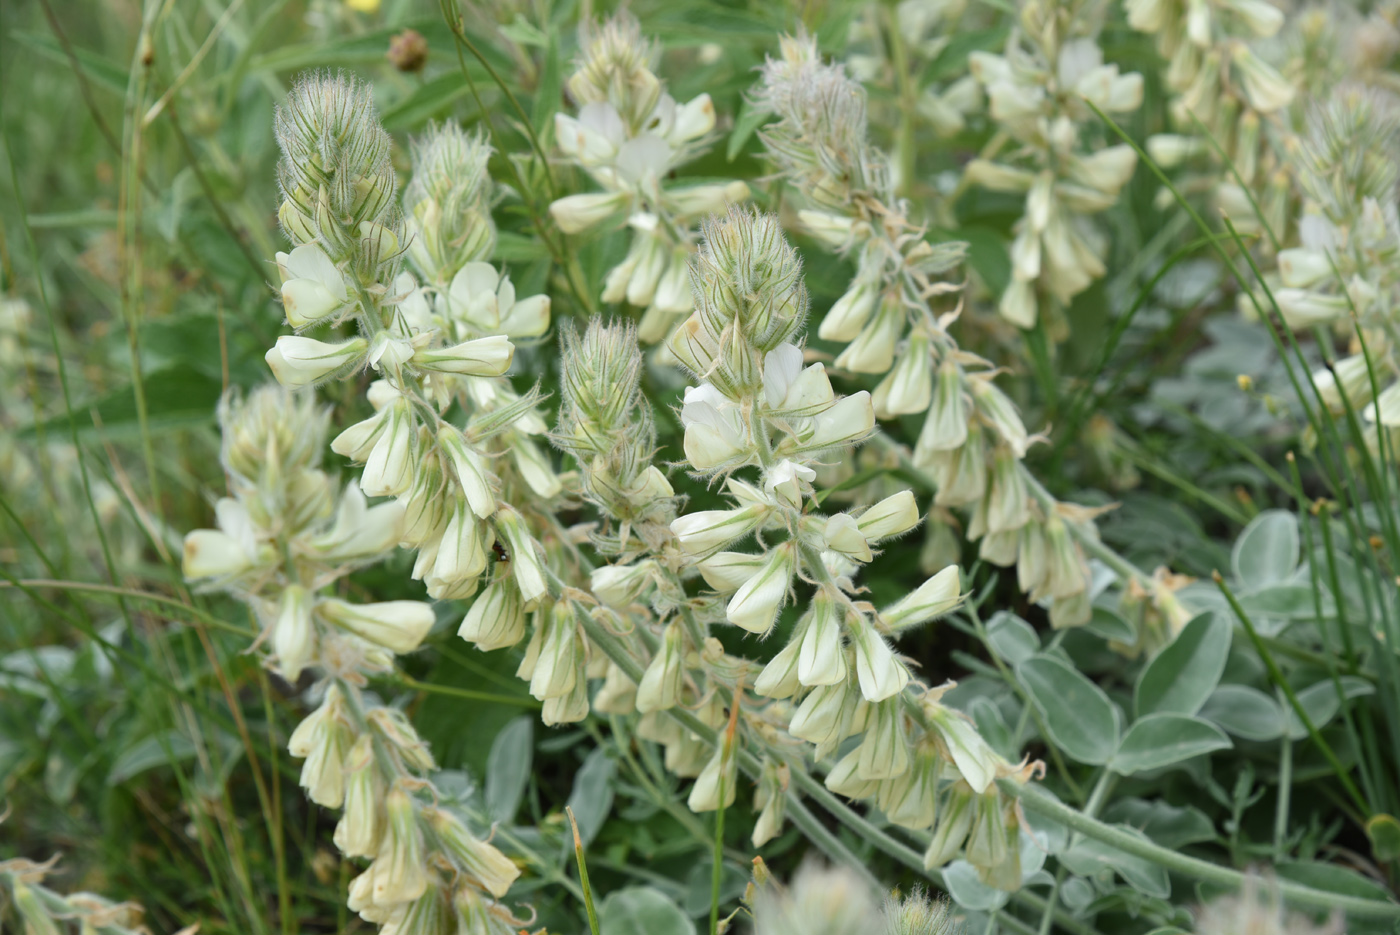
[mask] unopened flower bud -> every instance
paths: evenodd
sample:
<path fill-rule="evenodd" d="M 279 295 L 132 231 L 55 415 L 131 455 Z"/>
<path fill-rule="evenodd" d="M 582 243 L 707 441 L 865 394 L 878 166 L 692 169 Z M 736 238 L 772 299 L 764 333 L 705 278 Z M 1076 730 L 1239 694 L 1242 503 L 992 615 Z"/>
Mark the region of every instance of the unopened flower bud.
<path fill-rule="evenodd" d="M 952 564 L 925 581 L 920 587 L 881 612 L 880 617 L 891 630 L 899 631 L 933 619 L 953 609 L 961 601 L 959 568 Z"/>
<path fill-rule="evenodd" d="M 684 682 L 684 631 L 678 624 L 670 623 L 665 629 L 660 647 L 645 671 L 642 679 L 637 688 L 636 703 L 637 709 L 644 713 L 666 710 L 677 705 Z"/>
<path fill-rule="evenodd" d="M 336 598 L 327 598 L 317 604 L 317 613 L 328 622 L 395 653 L 401 654 L 413 651 L 420 645 L 436 620 L 431 605 L 416 601 L 393 601 L 363 604 L 355 604 Z"/>
<path fill-rule="evenodd" d="M 351 367 L 363 359 L 368 349 L 368 342 L 363 338 L 354 338 L 339 344 L 330 344 L 301 336 L 283 335 L 278 338 L 274 347 L 266 352 L 265 359 L 280 384 L 294 388 L 315 384 L 337 372 Z"/>
<path fill-rule="evenodd" d="M 774 548 L 765 563 L 756 574 L 737 591 L 726 607 L 726 620 L 758 635 L 765 635 L 770 631 L 787 596 L 793 571 L 795 547 L 790 541 Z"/>

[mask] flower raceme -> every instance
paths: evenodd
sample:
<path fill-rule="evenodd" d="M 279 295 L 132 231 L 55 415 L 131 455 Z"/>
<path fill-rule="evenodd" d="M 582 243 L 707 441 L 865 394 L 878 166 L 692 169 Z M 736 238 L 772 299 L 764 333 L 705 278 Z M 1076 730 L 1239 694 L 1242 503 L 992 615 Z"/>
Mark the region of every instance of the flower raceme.
<path fill-rule="evenodd" d="M 564 145 L 614 198 L 621 192 L 644 248 L 624 262 L 627 298 L 685 319 L 665 345 L 694 378 L 681 409 L 688 469 L 721 482 L 726 504 L 687 512 L 660 466 L 636 328 L 597 321 L 563 332 L 563 393 L 550 440 L 577 464 L 562 476 L 543 447 L 539 392 L 518 393 L 505 376 L 522 346 L 548 332 L 549 298 L 517 296 L 510 278 L 486 261 L 493 238 L 484 140 L 441 126 L 416 143 L 402 207 L 367 90 L 343 78 L 303 81 L 279 117 L 285 226 L 294 248 L 279 257 L 284 307 L 292 329 L 267 356 L 278 381 L 300 388 L 370 367 L 363 419 L 346 424 L 329 446 L 362 469 L 342 492 L 317 467 L 330 416 L 301 395 L 270 388 L 224 412 L 231 496 L 218 507 L 219 529 L 190 533 L 186 573 L 249 602 L 262 622 L 266 662 L 305 691 L 312 710 L 291 738 L 308 796 L 342 813 L 334 839 L 345 855 L 370 861 L 349 887 L 349 907 L 391 930 L 474 918 L 493 931 L 513 918 L 500 902 L 519 870 L 493 846 L 474 838 L 433 792 L 434 759 L 402 710 L 365 691 L 366 679 L 392 674 L 397 656 L 418 650 L 441 615 L 426 601 L 353 602 L 330 588 L 348 572 L 405 546 L 431 600 L 464 602 L 456 633 L 484 650 L 521 646 L 518 670 L 549 724 L 578 722 L 595 710 L 626 718 L 638 737 L 663 745 L 665 768 L 694 781 L 687 801 L 697 811 L 719 808 L 739 795 L 739 749 L 761 758 L 759 842 L 781 832 L 789 769 L 809 753 L 824 759 L 854 737 L 831 788 L 887 808 L 909 826 L 931 827 L 939 818 L 913 798 L 964 783 L 1001 808 L 988 775 L 1019 775 L 941 707 L 894 644 L 899 634 L 957 608 L 962 574 L 951 565 L 882 610 L 865 600 L 859 578 L 886 542 L 918 527 L 923 515 L 907 489 L 837 512 L 822 509 L 818 470 L 872 435 L 877 414 L 938 404 L 934 357 L 945 324 L 930 317 L 909 332 L 918 360 L 896 366 L 879 391 L 837 395 L 826 368 L 802 347 L 809 302 L 800 264 L 776 217 L 729 206 L 739 192 L 666 191 L 654 170 L 692 152 L 714 123 L 708 100 L 678 106 L 667 96 L 627 20 L 612 20 L 589 47 L 569 87 L 584 109 Z M 967 412 L 969 439 L 984 431 L 1019 457 L 1028 440 L 1007 400 L 960 370 L 950 417 Z M 839 369 L 876 366 L 886 343 L 904 334 L 911 307 L 907 296 L 882 300 L 897 326 L 854 340 Z M 723 630 L 786 642 L 763 668 L 727 652 L 715 634 Z M 904 242 L 886 267 L 922 282 L 947 259 Z M 694 237 L 661 244 L 643 214 L 670 211 L 666 229 L 717 210 Z M 976 843 L 967 855 L 996 885 L 1015 886 L 1003 851 Z M 559 511 L 583 501 L 599 521 L 566 530 Z M 1067 572 L 1047 559 L 1046 595 L 1067 594 Z M 337 339 L 324 331 L 352 321 L 360 336 Z M 999 530 L 1014 505 L 988 511 Z M 553 213 L 571 228 L 568 202 Z M 734 741 L 714 743 L 693 724 Z"/>

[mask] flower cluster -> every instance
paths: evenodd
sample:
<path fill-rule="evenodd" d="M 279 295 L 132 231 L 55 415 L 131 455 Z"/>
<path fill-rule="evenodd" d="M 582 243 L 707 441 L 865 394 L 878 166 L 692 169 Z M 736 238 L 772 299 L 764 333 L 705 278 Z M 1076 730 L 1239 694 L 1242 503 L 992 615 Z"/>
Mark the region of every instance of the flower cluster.
<path fill-rule="evenodd" d="M 899 89 L 903 81 L 917 81 L 919 85 L 912 104 L 917 114 L 924 119 L 939 137 L 951 137 L 966 129 L 967 118 L 982 107 L 983 97 L 975 76 L 965 74 L 944 82 L 926 83 L 921 77 L 948 49 L 966 12 L 966 0 L 899 0 L 889 12 L 887 24 L 880 21 L 889 7 L 867 6 L 862 17 L 852 24 L 850 38 L 857 51 L 847 56 L 846 63 L 853 76 L 867 85 L 876 82 Z"/>
<path fill-rule="evenodd" d="M 282 295 L 290 325 L 311 327 L 329 316 L 354 320 L 362 335 L 334 346 L 303 336 L 282 336 L 266 357 L 283 385 L 305 385 L 368 365 L 380 374 L 367 393 L 375 414 L 343 431 L 331 443 L 332 450 L 364 465 L 359 484 L 367 496 L 398 498 L 405 512 L 401 543 L 419 551 L 414 573 L 436 598 L 463 598 L 475 592 L 496 541 L 508 546 L 510 559 L 493 570 L 529 606 L 545 592 L 539 546 L 520 511 L 499 498 L 522 488 L 544 503 L 561 491 L 544 450 L 533 439 L 546 429 L 535 409 L 539 394 L 518 395 L 503 376 L 514 358 L 514 339 L 538 337 L 548 329 L 550 306 L 547 296 L 518 298 L 510 278 L 483 260 L 493 247 L 486 143 L 452 126 L 434 127 L 414 148 L 414 171 L 406 192 L 410 227 L 401 223 L 385 136 L 369 103 L 368 89 L 341 78 L 314 77 L 303 82 L 279 114 L 279 136 L 283 149 L 284 227 L 299 247 L 278 257 L 284 280 Z M 335 167 L 319 185 L 385 193 L 361 200 L 353 217 L 325 210 L 306 223 L 301 194 L 309 185 L 306 153 L 324 152 Z M 421 288 L 411 274 L 399 272 L 398 254 L 388 258 L 411 228 L 410 259 L 429 284 Z M 444 416 L 455 405 L 470 416 L 462 427 Z M 355 259 L 366 252 L 382 259 L 373 268 Z M 356 223 L 365 236 L 353 238 Z"/>
<path fill-rule="evenodd" d="M 633 17 L 622 12 L 585 34 L 576 72 L 568 79 L 567 90 L 578 107 L 578 117 L 555 114 L 555 136 L 562 154 L 590 175 L 602 192 L 566 196 L 552 203 L 550 211 L 562 231 L 573 235 L 621 218 L 632 231 L 632 244 L 624 260 L 608 273 L 602 295 L 604 302 L 623 302 L 645 309 L 638 335 L 649 344 L 667 336 L 675 323 L 693 308 L 686 270 L 695 248 L 696 220 L 748 198 L 748 186 L 740 181 L 685 186 L 668 182 L 674 170 L 700 155 L 707 146 L 717 119 L 708 93 L 681 104 L 673 99 L 653 71 L 655 52 Z"/>
<path fill-rule="evenodd" d="M 79 892 L 63 895 L 43 885 L 44 879 L 58 861 L 56 857 L 41 864 L 19 857 L 0 861 L 0 905 L 12 906 L 24 932 L 36 935 L 66 935 L 71 932 L 87 935 L 98 933 L 105 935 L 149 935 L 149 930 L 142 924 L 143 908 L 132 902 L 117 903 L 95 893 Z"/>
<path fill-rule="evenodd" d="M 1242 231 L 1260 231 L 1263 223 L 1276 231 L 1286 223 L 1291 187 L 1270 137 L 1287 135 L 1287 109 L 1297 93 L 1293 82 L 1261 53 L 1260 42 L 1278 34 L 1285 18 L 1282 9 L 1264 0 L 1126 0 L 1128 25 L 1156 37 L 1158 50 L 1168 62 L 1163 78 L 1173 97 L 1170 108 L 1175 132 L 1156 135 L 1147 141 L 1148 153 L 1162 166 L 1171 168 L 1190 160 L 1214 161 L 1216 154 L 1205 136 L 1216 139 L 1233 170 L 1227 173 L 1217 166 L 1181 181 L 1183 189 L 1209 193 Z M 1264 221 L 1255 216 L 1254 204 L 1258 205 Z"/>
<path fill-rule="evenodd" d="M 1305 196 L 1297 227 L 1300 245 L 1279 252 L 1276 302 L 1287 325 L 1300 329 L 1321 325 L 1340 326 L 1349 341 L 1360 328 L 1361 344 L 1353 353 L 1318 371 L 1312 378 L 1328 408 L 1341 415 L 1348 407 L 1364 413 L 1368 423 L 1390 430 L 1400 426 L 1400 360 L 1396 356 L 1394 330 L 1400 302 L 1400 221 L 1397 216 L 1396 195 L 1400 172 L 1393 155 L 1400 140 L 1400 115 L 1393 100 L 1365 88 L 1345 88 L 1311 112 L 1308 129 L 1298 148 L 1297 173 Z"/>
<path fill-rule="evenodd" d="M 879 543 L 914 529 L 922 518 L 907 489 L 859 511 L 824 514 L 813 482 L 822 457 L 862 442 L 874 428 L 874 405 L 865 391 L 838 400 L 821 362 L 806 364 L 799 342 L 808 302 L 799 263 L 774 218 L 735 209 L 707 222 L 692 274 L 696 311 L 672 336 L 669 347 L 698 381 L 686 393 L 682 413 L 688 466 L 699 475 L 723 480 L 730 508 L 683 513 L 669 524 L 670 538 L 593 573 L 592 590 L 607 608 L 629 617 L 630 630 L 653 635 L 637 648 L 638 678 L 611 667 L 600 695 L 610 710 L 642 712 L 639 735 L 665 744 L 667 767 L 681 775 L 698 775 L 688 802 L 695 811 L 712 809 L 734 797 L 737 759 L 717 745 L 707 756 L 694 733 L 657 715 L 692 708 L 712 728 L 723 720 L 716 698 L 738 704 L 749 678 L 758 698 L 740 703 L 739 738 L 761 754 L 754 762 L 757 847 L 780 832 L 792 772 L 808 754 L 832 763 L 825 782 L 832 791 L 877 803 L 895 822 L 916 829 L 938 828 L 927 860 L 936 867 L 963 849 L 993 886 L 1020 886 L 1016 818 L 992 779 L 1017 773 L 983 742 L 970 722 L 938 701 L 945 689 L 921 688 L 889 639 L 953 609 L 960 600 L 959 570 L 949 565 L 908 595 L 881 609 L 860 598 L 859 571 L 876 557 Z M 761 669 L 727 655 L 710 634 L 713 627 L 734 626 L 762 638 L 776 631 L 783 607 L 810 590 L 782 649 Z M 576 350 L 565 363 L 570 372 L 599 367 Z M 686 583 L 697 571 L 710 590 L 687 600 Z M 752 536 L 758 551 L 733 549 Z M 738 475 L 756 469 L 753 483 Z"/>
<path fill-rule="evenodd" d="M 765 867 L 755 872 L 756 887 L 751 902 L 757 932 L 767 935 L 949 935 L 960 930 L 947 902 L 933 900 L 919 887 L 907 896 L 887 895 L 880 906 L 871 888 L 850 869 L 823 866 L 813 861 L 801 865 L 789 886 L 782 886 L 768 876 Z"/>
<path fill-rule="evenodd" d="M 1025 194 L 1025 211 L 1016 224 L 1011 250 L 1012 277 L 999 302 L 999 313 L 1021 328 L 1033 327 L 1042 308 L 1055 312 L 1058 333 L 1065 331 L 1060 310 L 1104 273 L 1105 238 L 1089 219 L 1113 205 L 1136 167 L 1136 152 L 1126 144 L 1104 147 L 1090 143 L 1098 119 L 1088 105 L 1113 115 L 1133 111 L 1142 103 L 1142 78 L 1136 74 L 1121 75 L 1116 65 L 1106 64 L 1095 37 L 1100 25 L 1099 5 L 1071 0 L 1029 0 L 1020 7 L 1020 32 L 1014 32 L 1004 55 L 977 52 L 970 57 L 971 72 L 985 87 L 991 119 L 1019 148 L 996 161 L 980 157 L 965 167 L 965 180 L 995 191 Z"/>
<path fill-rule="evenodd" d="M 358 604 L 333 595 L 331 587 L 356 566 L 379 560 L 398 544 L 404 525 L 404 509 L 392 500 L 369 508 L 356 485 L 337 492 L 331 479 L 318 468 L 330 415 L 308 395 L 268 385 L 244 399 L 226 398 L 219 412 L 224 434 L 223 459 L 231 493 L 216 504 L 219 528 L 193 531 L 185 538 L 184 573 L 190 579 L 231 594 L 248 605 L 262 627 L 256 645 L 267 648 L 267 665 L 293 685 L 308 669 L 317 675 L 311 690 L 321 703 L 290 735 L 289 752 L 303 761 L 300 782 L 314 803 L 343 811 L 333 839 L 344 856 L 369 858 L 370 864 L 351 884 L 349 905 L 364 917 L 395 931 L 441 931 L 452 919 L 496 918 L 490 931 L 509 931 L 513 916 L 496 903 L 520 872 L 509 859 L 470 831 L 461 817 L 441 806 L 428 775 L 435 767 L 432 756 L 402 712 L 363 691 L 367 677 L 391 672 L 394 656 L 416 650 L 436 621 L 432 606 L 415 600 Z"/>
<path fill-rule="evenodd" d="M 1017 565 L 1020 584 L 1036 601 L 1047 600 L 1056 626 L 1086 623 L 1090 615 L 1088 566 L 1069 526 L 1084 526 L 1088 513 L 1050 499 L 1028 475 L 1021 461 L 1032 441 L 1011 401 L 994 382 L 997 372 L 990 363 L 961 349 L 948 330 L 961 308 L 937 315 L 930 301 L 959 288 L 929 278 L 952 267 L 961 258 L 962 244 L 931 245 L 905 217 L 906 208 L 890 191 L 885 157 L 866 140 L 863 90 L 839 66 L 822 63 L 812 39 L 784 38 L 781 58 L 768 61 L 757 97 L 780 118 L 762 132 L 771 157 L 802 196 L 818 207 L 797 213 L 803 228 L 837 250 L 857 254 L 857 274 L 849 289 L 827 312 L 817 328 L 820 338 L 850 342 L 835 361 L 835 367 L 857 373 L 887 374 L 871 395 L 874 414 L 879 418 L 928 413 L 912 455 L 913 466 L 927 473 L 937 490 L 935 506 L 971 508 L 968 538 L 981 541 L 981 557 L 1000 565 Z M 1099 75 L 1111 84 L 1119 80 L 1116 71 L 1104 68 Z"/>

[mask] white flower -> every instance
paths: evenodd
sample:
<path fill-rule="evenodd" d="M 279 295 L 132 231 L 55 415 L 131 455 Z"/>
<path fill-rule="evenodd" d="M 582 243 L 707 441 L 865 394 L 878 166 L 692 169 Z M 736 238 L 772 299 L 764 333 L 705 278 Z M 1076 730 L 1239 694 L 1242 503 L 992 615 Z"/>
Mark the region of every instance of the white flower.
<path fill-rule="evenodd" d="M 651 560 L 645 560 L 634 565 L 608 565 L 597 568 L 592 572 L 590 586 L 594 594 L 600 598 L 604 603 L 616 608 L 624 608 L 651 582 L 656 564 Z"/>
<path fill-rule="evenodd" d="M 385 410 L 386 425 L 370 452 L 360 479 L 360 485 L 366 496 L 396 496 L 408 490 L 413 480 L 413 442 L 415 437 L 414 420 L 407 400 L 401 398 Z"/>
<path fill-rule="evenodd" d="M 771 630 L 779 610 L 786 599 L 793 569 L 794 545 L 789 542 L 775 548 L 759 572 L 739 589 L 726 607 L 726 620 L 756 634 L 763 635 Z"/>
<path fill-rule="evenodd" d="M 804 686 L 834 685 L 846 681 L 847 667 L 840 625 L 840 612 L 836 600 L 824 589 L 813 598 L 810 623 L 801 637 L 797 665 L 797 679 Z"/>
<path fill-rule="evenodd" d="M 520 870 L 514 863 L 491 844 L 477 838 L 452 814 L 440 808 L 426 808 L 424 815 L 443 851 L 476 885 L 498 898 L 503 897 L 520 874 Z"/>
<path fill-rule="evenodd" d="M 678 538 L 683 549 L 693 555 L 710 553 L 733 541 L 751 533 L 765 517 L 768 509 L 756 503 L 745 507 L 729 510 L 698 511 L 678 518 L 671 523 L 670 528 Z"/>
<path fill-rule="evenodd" d="M 796 446 L 796 450 L 803 452 L 813 452 L 835 447 L 853 444 L 865 438 L 874 428 L 875 418 L 870 394 L 865 390 L 842 399 L 830 408 L 814 417 L 811 430 Z"/>
<path fill-rule="evenodd" d="M 518 591 L 511 580 L 503 577 L 492 581 L 472 603 L 457 631 L 460 638 L 474 643 L 482 652 L 515 645 L 525 634 L 525 616 Z"/>
<path fill-rule="evenodd" d="M 679 625 L 672 623 L 665 628 L 660 648 L 647 667 L 637 688 L 635 703 L 638 711 L 644 713 L 667 710 L 679 702 L 685 676 L 684 661 L 684 633 Z"/>
<path fill-rule="evenodd" d="M 402 600 L 363 604 L 355 604 L 336 598 L 327 598 L 316 605 L 316 613 L 329 623 L 340 627 L 370 642 L 399 654 L 410 652 L 418 647 L 433 625 L 435 618 L 431 605 L 422 602 Z"/>
<path fill-rule="evenodd" d="M 694 812 L 712 811 L 720 808 L 721 798 L 720 790 L 723 786 L 723 805 L 726 809 L 735 802 L 737 779 L 737 757 L 732 754 L 725 755 L 725 746 L 722 742 L 716 744 L 711 758 L 697 779 L 688 799 L 688 807 Z"/>
<path fill-rule="evenodd" d="M 301 672 L 313 659 L 316 645 L 316 631 L 312 618 L 312 600 L 305 588 L 298 585 L 289 585 L 283 591 L 276 620 L 273 625 L 272 643 L 282 677 L 294 685 Z"/>
<path fill-rule="evenodd" d="M 874 308 L 878 295 L 874 285 L 857 278 L 824 316 L 818 328 L 818 336 L 825 340 L 846 342 L 853 340 L 861 331 Z"/>
<path fill-rule="evenodd" d="M 863 533 L 856 519 L 844 512 L 829 517 L 823 527 L 822 533 L 827 549 L 842 556 L 858 562 L 869 562 L 873 557 L 867 536 Z"/>
<path fill-rule="evenodd" d="M 615 158 L 618 148 L 625 139 L 626 128 L 616 108 L 606 101 L 592 101 L 581 106 L 577 120 L 562 113 L 555 114 L 556 139 L 562 151 L 582 165 L 590 168 L 609 164 Z"/>
<path fill-rule="evenodd" d="M 357 337 L 339 344 L 332 344 L 294 335 L 283 335 L 278 338 L 274 347 L 266 352 L 265 359 L 277 380 L 284 386 L 295 388 L 314 384 L 340 370 L 346 368 L 365 356 L 369 346 L 365 339 Z"/>
<path fill-rule="evenodd" d="M 933 361 L 927 336 L 916 334 L 911 336 L 908 345 L 894 368 L 879 385 L 873 395 L 872 402 L 877 415 L 888 419 L 898 415 L 924 412 L 930 405 L 933 389 Z"/>
<path fill-rule="evenodd" d="M 355 857 L 372 857 L 378 852 L 382 831 L 379 812 L 380 800 L 384 793 L 382 781 L 374 759 L 373 738 L 370 733 L 363 733 L 356 740 L 346 757 L 344 767 L 345 781 L 344 812 L 334 831 L 334 842 L 343 855 Z"/>
<path fill-rule="evenodd" d="M 880 701 L 898 694 L 909 681 L 909 673 L 905 666 L 897 660 L 888 644 L 862 614 L 846 614 L 846 621 L 855 651 L 856 668 L 862 695 L 870 702 Z"/>
<path fill-rule="evenodd" d="M 439 449 L 447 454 L 457 481 L 473 511 L 480 518 L 488 518 L 496 512 L 496 501 L 485 463 L 484 458 L 473 449 L 459 431 L 447 424 L 438 430 L 437 439 Z"/>
<path fill-rule="evenodd" d="M 726 551 L 714 554 L 699 563 L 699 569 L 705 581 L 711 588 L 721 592 L 733 592 L 753 577 L 762 565 L 765 559 L 764 555 Z"/>
<path fill-rule="evenodd" d="M 444 348 L 420 349 L 414 352 L 412 358 L 414 364 L 424 369 L 473 376 L 501 376 L 508 370 L 513 359 L 514 347 L 505 335 L 493 335 Z"/>
<path fill-rule="evenodd" d="M 986 791 L 997 775 L 997 769 L 1002 760 L 980 735 L 972 722 L 964 715 L 934 701 L 924 705 L 925 712 L 946 746 L 963 778 L 974 791 L 980 794 Z"/>
<path fill-rule="evenodd" d="M 918 525 L 921 519 L 913 493 L 907 489 L 878 502 L 863 512 L 857 519 L 857 524 L 861 533 L 869 540 L 876 541 L 904 533 Z"/>
<path fill-rule="evenodd" d="M 225 577 L 238 574 L 254 566 L 258 562 L 259 552 L 255 528 L 244 506 L 233 498 L 221 498 L 215 506 L 218 529 L 195 530 L 186 535 L 184 542 L 182 569 L 186 578 Z"/>
<path fill-rule="evenodd" d="M 1232 60 L 1242 76 L 1245 93 L 1251 105 L 1262 114 L 1268 114 L 1286 107 L 1292 102 L 1295 92 L 1294 88 L 1278 71 L 1258 57 L 1241 41 L 1234 44 Z"/>
<path fill-rule="evenodd" d="M 298 329 L 331 315 L 345 307 L 349 300 L 343 275 L 318 244 L 309 243 L 296 247 L 290 254 L 281 252 L 276 255 L 279 271 L 283 280 L 281 294 L 288 323 Z"/>
<path fill-rule="evenodd" d="M 895 347 L 903 330 L 906 319 L 905 310 L 900 299 L 887 296 L 880 304 L 875 316 L 837 358 L 834 364 L 837 368 L 859 373 L 886 373 L 892 364 Z"/>
<path fill-rule="evenodd" d="M 514 287 L 509 277 L 499 272 L 490 263 L 472 262 L 463 266 L 454 277 L 446 293 L 438 302 L 445 318 L 464 323 L 470 331 L 490 335 L 502 334 L 513 337 L 536 337 L 547 331 L 550 317 L 550 300 L 545 294 L 517 300 Z"/>
<path fill-rule="evenodd" d="M 528 605 L 545 595 L 547 591 L 544 566 L 537 551 L 538 547 L 519 514 L 511 506 L 503 506 L 494 517 L 495 525 L 505 539 L 511 565 L 511 571 L 522 598 Z"/>
<path fill-rule="evenodd" d="M 1277 259 L 1280 275 L 1284 286 L 1292 288 L 1307 289 L 1315 287 L 1321 282 L 1334 276 L 1334 269 L 1331 259 L 1325 251 L 1305 248 L 1293 248 L 1280 251 Z"/>
<path fill-rule="evenodd" d="M 919 624 L 946 613 L 955 607 L 961 599 L 959 571 L 957 565 L 950 565 L 928 579 L 917 589 L 881 612 L 881 617 L 891 629 L 898 630 Z"/>
<path fill-rule="evenodd" d="M 550 212 L 561 230 L 567 234 L 579 233 L 606 220 L 619 212 L 628 201 L 628 195 L 624 192 L 571 195 L 553 202 L 550 206 Z"/>
<path fill-rule="evenodd" d="M 703 383 L 697 387 L 687 387 L 680 417 L 685 428 L 684 448 L 688 459 L 697 470 L 708 470 L 748 455 L 750 445 L 737 404 L 730 400 L 711 384 Z"/>
<path fill-rule="evenodd" d="M 419 823 L 416 804 L 400 783 L 396 782 L 385 797 L 386 828 L 379 853 L 366 872 L 370 879 L 372 903 L 377 906 L 388 906 L 417 899 L 426 891 L 428 883 L 424 859 L 422 833 Z"/>
<path fill-rule="evenodd" d="M 780 500 L 795 509 L 800 509 L 803 501 L 801 481 L 809 483 L 815 480 L 816 474 L 815 470 L 796 463 L 789 459 L 782 459 L 764 472 L 764 489 L 772 493 Z"/>
<path fill-rule="evenodd" d="M 483 522 L 471 512 L 464 497 L 455 497 L 451 515 L 440 539 L 431 573 L 425 579 L 430 595 L 443 600 L 450 594 L 455 596 L 463 589 L 459 584 L 474 589 L 471 583 L 485 571 L 489 531 Z"/>

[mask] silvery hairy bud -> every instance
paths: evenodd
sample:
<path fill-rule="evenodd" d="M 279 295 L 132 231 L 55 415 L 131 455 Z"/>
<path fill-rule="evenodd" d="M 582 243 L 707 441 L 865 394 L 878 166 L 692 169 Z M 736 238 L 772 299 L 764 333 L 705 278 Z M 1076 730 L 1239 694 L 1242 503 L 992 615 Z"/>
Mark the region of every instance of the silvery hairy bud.
<path fill-rule="evenodd" d="M 285 233 L 298 245 L 316 242 L 336 265 L 348 263 L 362 285 L 391 281 L 397 272 L 404 229 L 396 205 L 396 179 L 389 157 L 392 141 L 378 121 L 369 86 L 342 74 L 321 73 L 302 78 L 277 110 L 274 129 L 283 155 L 277 168 L 283 201 L 279 214 Z"/>
<path fill-rule="evenodd" d="M 795 180 L 815 202 L 835 209 L 846 207 L 853 190 L 864 187 L 867 141 L 865 92 L 861 85 L 846 75 L 842 64 L 823 65 L 814 39 L 803 35 L 782 38 L 780 58 L 766 61 L 755 102 L 780 118 L 760 132 L 769 153 L 786 175 Z"/>
<path fill-rule="evenodd" d="M 470 262 L 489 259 L 495 243 L 495 226 L 490 211 L 491 181 L 486 168 L 492 151 L 482 134 L 469 134 L 454 122 L 430 126 L 426 134 L 412 143 L 413 171 L 404 193 L 409 260 L 426 280 L 442 285 Z"/>
<path fill-rule="evenodd" d="M 567 87 L 571 96 L 581 105 L 596 102 L 606 102 L 612 106 L 634 134 L 653 113 L 662 94 L 661 82 L 650 69 L 655 53 L 650 43 L 643 39 L 639 23 L 631 14 L 619 13 L 585 36 L 584 48 L 577 63 L 577 71 L 568 79 Z"/>
<path fill-rule="evenodd" d="M 803 325 L 809 305 L 799 258 L 787 242 L 776 217 L 733 206 L 724 216 L 713 216 L 702 225 L 703 240 L 692 271 L 692 286 L 696 300 L 698 314 L 710 333 L 722 337 L 731 328 L 741 334 L 745 345 L 766 354 L 793 336 Z M 737 361 L 725 360 L 731 369 L 738 371 Z M 757 368 L 758 364 L 745 362 L 745 366 Z"/>

